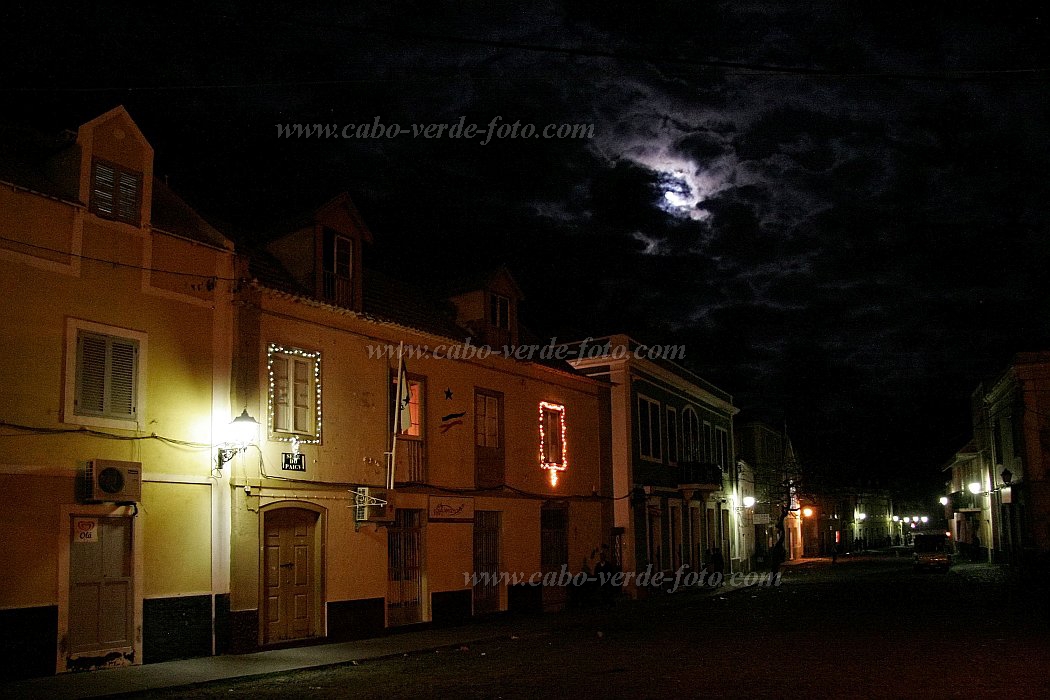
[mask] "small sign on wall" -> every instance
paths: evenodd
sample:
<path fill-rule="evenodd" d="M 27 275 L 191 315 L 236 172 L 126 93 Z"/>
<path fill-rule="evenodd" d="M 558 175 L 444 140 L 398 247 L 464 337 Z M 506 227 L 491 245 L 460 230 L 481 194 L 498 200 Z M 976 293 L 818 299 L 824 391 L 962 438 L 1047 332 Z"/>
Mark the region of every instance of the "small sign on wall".
<path fill-rule="evenodd" d="M 306 471 L 305 455 L 301 453 L 283 453 L 282 470 L 285 471 L 297 471 L 302 472 Z"/>
<path fill-rule="evenodd" d="M 758 525 L 762 524 L 766 525 L 770 524 L 770 518 L 769 514 L 761 513 L 757 513 L 753 515 L 753 524 Z"/>
<path fill-rule="evenodd" d="M 77 517 L 73 519 L 73 539 L 74 543 L 94 543 L 98 542 L 98 518 L 85 518 Z"/>
<path fill-rule="evenodd" d="M 428 520 L 433 521 L 458 522 L 474 522 L 474 499 L 467 497 L 445 496 L 429 496 L 428 515 Z"/>

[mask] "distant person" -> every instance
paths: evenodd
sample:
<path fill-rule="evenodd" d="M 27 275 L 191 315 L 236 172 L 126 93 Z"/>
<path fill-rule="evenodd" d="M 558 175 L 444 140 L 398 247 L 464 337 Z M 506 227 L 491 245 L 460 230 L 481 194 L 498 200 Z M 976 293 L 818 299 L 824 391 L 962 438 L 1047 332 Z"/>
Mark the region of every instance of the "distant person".
<path fill-rule="evenodd" d="M 611 605 L 615 594 L 615 588 L 611 579 L 615 572 L 616 568 L 609 559 L 608 554 L 608 545 L 602 545 L 598 561 L 595 566 L 594 570 L 594 574 L 597 579 L 597 585 L 599 588 L 599 596 L 602 603 L 606 605 Z"/>
<path fill-rule="evenodd" d="M 831 549 L 831 562 L 833 566 L 836 563 L 838 554 L 838 547 L 836 543 Z"/>
<path fill-rule="evenodd" d="M 770 552 L 770 573 L 777 574 L 786 558 L 786 554 L 784 542 L 782 540 L 778 540 Z"/>
<path fill-rule="evenodd" d="M 712 551 L 711 566 L 711 574 L 718 573 L 719 577 L 720 585 L 723 580 L 724 576 L 725 562 L 720 548 L 716 548 Z"/>

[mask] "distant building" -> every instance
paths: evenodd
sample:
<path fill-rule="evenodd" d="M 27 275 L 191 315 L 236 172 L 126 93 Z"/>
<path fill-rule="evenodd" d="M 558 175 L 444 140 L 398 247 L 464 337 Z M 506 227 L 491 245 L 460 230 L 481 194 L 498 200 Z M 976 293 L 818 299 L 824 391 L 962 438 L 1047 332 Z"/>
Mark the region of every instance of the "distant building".
<path fill-rule="evenodd" d="M 669 360 L 650 359 L 650 349 L 623 334 L 571 345 L 575 358 L 571 363 L 582 373 L 608 382 L 610 389 L 611 442 L 612 448 L 608 481 L 612 486 L 615 553 L 625 572 L 663 571 L 669 575 L 684 565 L 694 572 L 709 567 L 717 549 L 724 563 L 724 572 L 748 570 L 751 558 L 750 539 L 741 535 L 743 507 L 735 462 L 732 417 L 737 413 L 731 395 Z"/>
<path fill-rule="evenodd" d="M 956 526 L 963 528 L 958 534 L 958 543 L 986 552 L 992 560 L 1013 564 L 1046 564 L 1050 550 L 1050 460 L 1047 456 L 1050 430 L 1050 352 L 1018 353 L 1003 372 L 978 386 L 972 394 L 973 436 L 974 456 L 969 461 L 965 475 L 952 479 L 951 506 Z M 967 515 L 976 511 L 964 509 L 968 506 L 981 509 L 982 515 Z M 980 528 L 972 527 L 980 519 Z"/>
<path fill-rule="evenodd" d="M 976 441 L 971 441 L 957 452 L 943 470 L 949 475 L 947 483 L 948 503 L 945 510 L 953 543 L 956 553 L 970 560 L 987 561 L 992 550 L 992 530 L 993 526 L 990 495 L 982 485 L 988 481 L 987 464 L 981 457 Z"/>
<path fill-rule="evenodd" d="M 784 428 L 779 429 L 758 420 L 746 420 L 737 426 L 735 431 L 738 458 L 753 477 L 755 502 L 752 517 L 756 561 L 759 567 L 768 567 L 770 556 L 779 537 L 778 527 L 783 515 L 785 557 L 789 560 L 800 558 L 804 553 L 801 504 L 799 491 L 801 471 L 799 461 Z"/>

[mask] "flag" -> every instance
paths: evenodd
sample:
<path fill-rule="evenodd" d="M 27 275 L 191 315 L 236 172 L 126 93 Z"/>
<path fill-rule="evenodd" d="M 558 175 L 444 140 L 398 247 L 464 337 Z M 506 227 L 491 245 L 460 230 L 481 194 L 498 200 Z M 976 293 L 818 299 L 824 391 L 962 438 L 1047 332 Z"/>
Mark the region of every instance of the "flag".
<path fill-rule="evenodd" d="M 395 434 L 403 434 L 409 431 L 412 423 L 410 406 L 411 396 L 411 390 L 406 367 L 401 349 L 399 347 L 399 365 L 397 379 L 397 389 L 395 405 L 394 428 Z"/>

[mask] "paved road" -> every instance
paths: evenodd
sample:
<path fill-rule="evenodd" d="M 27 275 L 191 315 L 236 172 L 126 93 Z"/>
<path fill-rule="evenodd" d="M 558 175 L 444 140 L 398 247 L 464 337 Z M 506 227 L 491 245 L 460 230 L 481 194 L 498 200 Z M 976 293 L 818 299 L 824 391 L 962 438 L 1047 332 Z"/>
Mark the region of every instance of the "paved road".
<path fill-rule="evenodd" d="M 321 670 L 293 672 L 265 678 L 156 693 L 147 697 L 239 697 L 396 698 L 400 697 L 503 698 L 627 697 L 638 698 L 719 697 L 805 698 L 876 697 L 1050 697 L 1050 640 L 1045 593 L 1012 581 L 988 566 L 960 566 L 948 574 L 913 574 L 907 560 L 880 557 L 841 559 L 834 567 L 823 561 L 787 567 L 780 587 L 747 589 L 712 595 L 678 594 L 596 613 L 554 631 L 526 633 L 471 646 Z"/>

